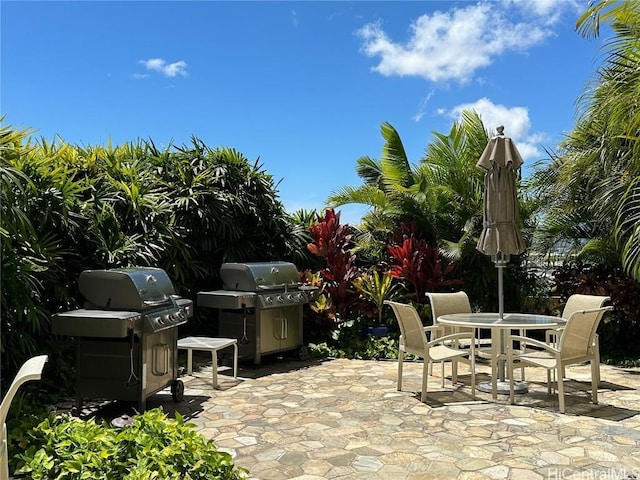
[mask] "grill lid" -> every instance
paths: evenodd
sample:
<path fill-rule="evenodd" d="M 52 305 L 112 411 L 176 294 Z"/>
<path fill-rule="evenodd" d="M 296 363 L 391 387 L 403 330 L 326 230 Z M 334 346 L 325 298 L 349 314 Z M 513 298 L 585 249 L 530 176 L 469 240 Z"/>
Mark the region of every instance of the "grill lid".
<path fill-rule="evenodd" d="M 85 270 L 79 275 L 78 285 L 80 292 L 89 303 L 95 308 L 100 308 L 110 310 L 131 310 L 140 311 L 173 303 L 171 297 L 176 294 L 174 288 L 166 272 L 160 268 L 148 267 L 132 267 L 104 270 Z"/>
<path fill-rule="evenodd" d="M 298 286 L 300 283 L 300 278 L 296 266 L 292 263 L 280 261 L 272 262 L 236 263 L 223 263 L 221 267 L 220 274 L 223 284 L 224 290 L 241 291 L 249 291 L 254 292 L 262 290 L 266 290 L 282 288 L 286 285 L 293 286 Z"/>

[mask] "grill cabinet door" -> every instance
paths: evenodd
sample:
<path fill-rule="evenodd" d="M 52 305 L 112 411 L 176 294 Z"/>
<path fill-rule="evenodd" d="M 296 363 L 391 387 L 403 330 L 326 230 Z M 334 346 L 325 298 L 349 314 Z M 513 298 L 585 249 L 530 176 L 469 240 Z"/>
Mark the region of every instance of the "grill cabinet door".
<path fill-rule="evenodd" d="M 262 310 L 260 318 L 260 329 L 261 333 L 260 342 L 260 349 L 262 353 L 276 352 L 295 348 L 302 344 L 302 336 L 301 313 L 301 306 L 289 306 Z"/>

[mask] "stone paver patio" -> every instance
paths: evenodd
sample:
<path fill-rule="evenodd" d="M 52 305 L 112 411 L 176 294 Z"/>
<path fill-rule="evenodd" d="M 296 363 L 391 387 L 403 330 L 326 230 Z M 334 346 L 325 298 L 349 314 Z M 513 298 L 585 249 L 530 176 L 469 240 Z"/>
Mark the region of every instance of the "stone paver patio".
<path fill-rule="evenodd" d="M 404 480 L 429 479 L 605 479 L 640 478 L 640 369 L 624 369 L 603 365 L 598 406 L 589 403 L 589 370 L 586 365 L 567 369 L 566 415 L 558 413 L 557 395 L 547 395 L 542 373 L 530 368 L 529 393 L 516 397 L 516 405 L 510 405 L 506 395 L 493 402 L 489 394 L 479 393 L 475 401 L 471 399 L 468 370 L 462 365 L 459 378 L 464 384 L 453 388 L 447 380 L 444 390 L 440 388 L 439 366 L 430 379 L 427 404 L 419 402 L 421 363 L 406 363 L 403 392 L 396 391 L 396 361 L 327 360 L 322 362 L 272 361 L 257 367 L 250 365 L 241 366 L 239 379 L 234 381 L 229 370 L 219 374 L 220 390 L 211 390 L 211 368 L 206 356 L 193 358 L 202 360 L 201 369 L 185 377 L 185 400 L 175 405 L 166 390 L 148 398 L 148 408 L 161 406 L 167 411 L 179 410 L 221 449 L 230 452 L 238 465 L 250 469 L 250 479 L 272 480 L 359 479 Z M 478 380 L 488 380 L 489 366 L 478 365 Z"/>

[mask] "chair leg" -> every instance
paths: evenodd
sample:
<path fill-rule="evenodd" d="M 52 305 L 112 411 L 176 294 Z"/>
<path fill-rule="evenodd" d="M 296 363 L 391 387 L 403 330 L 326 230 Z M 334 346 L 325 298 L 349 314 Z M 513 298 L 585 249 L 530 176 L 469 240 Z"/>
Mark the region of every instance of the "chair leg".
<path fill-rule="evenodd" d="M 600 370 L 600 365 L 599 344 L 599 338 L 598 334 L 595 335 L 594 344 L 594 354 L 596 365 L 597 378 L 597 382 L 596 384 L 599 389 L 600 379 L 601 381 Z"/>
<path fill-rule="evenodd" d="M 513 363 L 510 353 L 507 360 L 508 369 L 509 383 L 509 400 L 512 405 L 515 403 L 514 394 L 514 386 L 513 367 Z"/>
<path fill-rule="evenodd" d="M 402 385 L 403 363 L 403 358 L 404 354 L 402 350 L 399 350 L 398 355 L 398 364 L 397 385 L 397 390 L 401 392 Z"/>
<path fill-rule="evenodd" d="M 475 400 L 476 398 L 476 388 L 475 367 L 475 355 L 470 355 L 470 363 L 471 377 L 472 399 Z"/>
<path fill-rule="evenodd" d="M 525 368 L 523 365 L 521 368 L 521 381 L 525 382 Z M 521 336 L 526 336 L 526 330 L 520 329 L 518 334 Z M 521 346 L 521 352 L 522 350 L 523 354 L 526 348 L 526 343 L 522 342 L 524 343 Z"/>
<path fill-rule="evenodd" d="M 441 362 L 441 388 L 444 388 L 445 370 L 445 362 Z"/>
<path fill-rule="evenodd" d="M 592 403 L 597 404 L 598 402 L 598 396 L 599 380 L 598 376 L 599 364 L 596 360 L 592 359 L 590 363 L 591 363 L 592 387 Z"/>
<path fill-rule="evenodd" d="M 565 409 L 564 388 L 564 378 L 559 378 L 557 383 L 558 383 L 557 387 L 558 391 L 559 405 L 559 409 L 560 413 L 565 413 Z"/>
<path fill-rule="evenodd" d="M 551 370 L 547 370 L 547 393 L 550 394 L 552 393 L 552 374 Z M 553 381 L 555 381 L 555 371 L 554 369 Z"/>
<path fill-rule="evenodd" d="M 492 366 L 491 382 L 492 390 L 492 396 L 493 400 L 497 400 L 497 388 L 498 366 L 498 360 L 494 358 L 491 360 Z M 511 373 L 510 378 L 512 378 L 512 374 Z"/>
<path fill-rule="evenodd" d="M 456 359 L 454 358 L 451 363 L 452 363 L 452 384 L 456 384 L 457 382 L 457 375 L 458 363 Z"/>
<path fill-rule="evenodd" d="M 428 381 L 428 363 L 429 363 L 426 358 L 425 361 L 423 365 L 422 380 L 421 401 L 422 402 L 426 402 L 426 398 Z"/>
<path fill-rule="evenodd" d="M 491 364 L 492 372 L 491 377 L 491 381 L 492 399 L 495 400 L 497 399 L 497 388 L 498 366 L 498 362 L 501 355 L 499 346 L 498 341 L 494 341 L 497 337 L 492 331 L 492 343 L 491 347 L 492 349 Z"/>

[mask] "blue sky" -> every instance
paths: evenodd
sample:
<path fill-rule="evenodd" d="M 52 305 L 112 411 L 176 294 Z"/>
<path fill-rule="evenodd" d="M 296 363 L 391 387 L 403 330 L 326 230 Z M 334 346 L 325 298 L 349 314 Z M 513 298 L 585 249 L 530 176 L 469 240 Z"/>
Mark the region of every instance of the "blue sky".
<path fill-rule="evenodd" d="M 38 2 L 1 1 L 1 65 L 0 106 L 6 124 L 34 130 L 49 141 L 59 136 L 72 144 L 96 145 L 151 138 L 157 145 L 186 144 L 194 134 L 211 147 L 231 147 L 260 162 L 279 184 L 279 195 L 287 210 L 322 208 L 333 189 L 361 183 L 354 170 L 358 156 L 379 157 L 383 143 L 379 125 L 388 121 L 398 130 L 411 162 L 417 165 L 435 132 L 447 133 L 464 108 L 477 109 L 488 129 L 505 124 L 505 133 L 515 140 L 527 167 L 545 156 L 544 148 L 554 149 L 576 122 L 576 102 L 601 62 L 601 40 L 585 40 L 574 31 L 576 19 L 584 10 L 587 1 L 547 0 L 381 2 L 242 1 Z M 342 207 L 342 220 L 355 225 L 364 210 L 360 207 Z"/>

